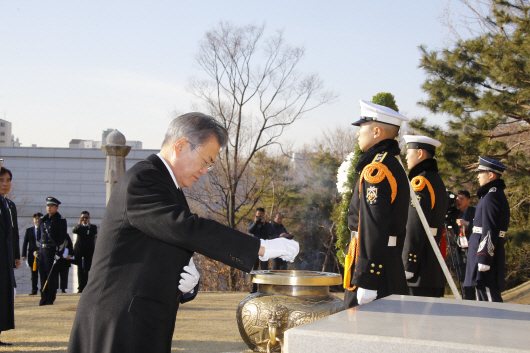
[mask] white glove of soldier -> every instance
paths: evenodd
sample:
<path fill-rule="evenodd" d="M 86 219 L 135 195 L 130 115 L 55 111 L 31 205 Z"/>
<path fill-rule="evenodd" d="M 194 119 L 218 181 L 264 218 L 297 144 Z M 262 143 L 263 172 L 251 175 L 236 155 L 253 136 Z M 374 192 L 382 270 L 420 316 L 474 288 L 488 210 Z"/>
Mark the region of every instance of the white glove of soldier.
<path fill-rule="evenodd" d="M 268 240 L 260 239 L 261 246 L 265 248 L 264 256 L 259 256 L 260 261 L 266 261 L 273 258 L 279 258 L 285 261 L 293 262 L 299 252 L 299 245 L 296 241 L 287 239 L 282 237 L 283 238 L 279 238 Z"/>
<path fill-rule="evenodd" d="M 178 288 L 182 293 L 187 293 L 191 292 L 195 287 L 200 279 L 200 275 L 195 266 L 192 258 L 191 258 L 188 266 L 183 267 L 184 272 L 181 273 L 181 277 Z"/>
<path fill-rule="evenodd" d="M 370 302 L 377 298 L 377 290 L 372 290 L 361 288 L 359 287 L 357 291 L 357 300 L 359 305 L 365 304 Z"/>
<path fill-rule="evenodd" d="M 490 266 L 488 265 L 478 263 L 478 271 L 483 272 L 490 270 Z"/>
<path fill-rule="evenodd" d="M 405 275 L 407 280 L 413 277 L 414 275 L 414 273 L 406 271 L 405 270 Z"/>

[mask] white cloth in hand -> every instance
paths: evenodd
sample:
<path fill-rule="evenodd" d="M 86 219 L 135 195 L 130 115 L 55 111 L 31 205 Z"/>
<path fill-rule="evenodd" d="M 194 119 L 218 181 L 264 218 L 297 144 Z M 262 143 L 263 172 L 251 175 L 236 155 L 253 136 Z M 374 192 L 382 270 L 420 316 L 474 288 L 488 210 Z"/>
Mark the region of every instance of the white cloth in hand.
<path fill-rule="evenodd" d="M 483 272 L 490 270 L 490 266 L 488 265 L 478 263 L 478 271 Z"/>
<path fill-rule="evenodd" d="M 357 291 L 357 300 L 359 305 L 365 304 L 370 302 L 377 298 L 377 290 L 372 290 L 361 288 L 359 287 Z"/>
<path fill-rule="evenodd" d="M 184 272 L 181 273 L 181 277 L 178 288 L 182 293 L 188 293 L 192 291 L 195 287 L 200 279 L 200 275 L 195 266 L 192 258 L 191 258 L 188 266 L 183 267 Z"/>
<path fill-rule="evenodd" d="M 407 271 L 405 271 L 405 275 L 407 280 L 413 277 L 414 275 L 414 273 Z"/>
<path fill-rule="evenodd" d="M 262 261 L 266 261 L 273 258 L 279 258 L 285 261 L 293 262 L 299 252 L 299 246 L 298 242 L 283 237 L 281 238 L 272 239 L 268 240 L 260 239 L 261 244 L 265 249 L 264 255 L 258 257 Z"/>

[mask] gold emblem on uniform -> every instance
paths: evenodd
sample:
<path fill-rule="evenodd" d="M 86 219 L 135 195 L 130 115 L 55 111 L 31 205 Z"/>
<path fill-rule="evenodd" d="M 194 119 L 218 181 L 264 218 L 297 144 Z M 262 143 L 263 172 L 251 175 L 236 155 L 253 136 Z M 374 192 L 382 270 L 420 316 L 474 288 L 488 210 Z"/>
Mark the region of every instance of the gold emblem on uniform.
<path fill-rule="evenodd" d="M 377 199 L 377 188 L 373 186 L 372 186 L 367 189 L 367 195 L 366 197 L 369 204 L 375 204 L 375 203 Z"/>

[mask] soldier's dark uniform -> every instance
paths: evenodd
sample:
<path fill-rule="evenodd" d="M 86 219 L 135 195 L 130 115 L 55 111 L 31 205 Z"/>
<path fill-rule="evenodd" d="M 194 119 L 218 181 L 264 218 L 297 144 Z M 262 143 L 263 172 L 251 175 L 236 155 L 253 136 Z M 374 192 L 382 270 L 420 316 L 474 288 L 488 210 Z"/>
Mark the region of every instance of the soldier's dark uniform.
<path fill-rule="evenodd" d="M 404 242 L 397 239 L 405 237 L 409 198 L 410 193 L 406 174 L 398 159 L 400 152 L 398 141 L 388 139 L 379 142 L 367 150 L 361 157 L 356 167 L 356 171 L 375 175 L 377 171 L 382 172 L 381 163 L 391 175 L 387 175 L 379 182 L 370 182 L 364 178 L 359 191 L 360 179 L 355 186 L 349 211 L 348 224 L 350 230 L 359 231 L 358 240 L 358 258 L 351 270 L 352 276 L 349 284 L 356 287 L 353 291 L 346 289 L 344 299 L 349 308 L 358 305 L 357 298 L 357 287 L 372 290 L 377 290 L 377 299 L 393 294 L 408 294 L 401 254 L 402 247 L 395 246 Z M 370 172 L 371 168 L 375 168 L 374 172 Z"/>
<path fill-rule="evenodd" d="M 414 273 L 413 277 L 407 280 L 410 295 L 437 297 L 442 297 L 446 281 L 443 272 L 426 233 L 417 211 L 411 202 L 409 207 L 406 236 L 402 256 L 402 260 L 406 271 Z M 435 241 L 439 246 L 442 236 L 445 216 L 448 204 L 446 188 L 438 173 L 437 160 L 428 158 L 415 165 L 409 172 L 408 177 L 412 184 L 426 219 L 429 225 L 431 234 L 435 234 Z M 425 149 L 433 153 L 435 147 L 408 141 L 406 135 L 407 148 L 414 149 L 418 148 Z M 421 136 L 415 136 L 411 139 L 421 139 Z"/>
<path fill-rule="evenodd" d="M 38 257 L 38 266 L 41 283 L 41 300 L 39 305 L 51 305 L 55 301 L 58 284 L 58 272 L 59 268 L 54 268 L 52 273 L 50 274 L 56 256 L 61 258 L 64 248 L 67 231 L 67 220 L 57 212 L 51 216 L 47 214 L 40 219 L 39 226 L 40 240 L 39 238 L 40 247 Z M 48 196 L 47 203 L 54 202 L 58 205 L 60 202 L 54 198 Z M 48 283 L 44 291 L 43 288 L 48 278 Z"/>
<path fill-rule="evenodd" d="M 502 302 L 501 292 L 505 289 L 505 234 L 509 227 L 510 209 L 504 190 L 506 186 L 502 179 L 496 179 L 478 188 L 477 196 L 479 200 L 476 209 L 473 231 L 470 237 L 465 281 L 464 285 L 468 287 L 475 286 L 477 291 L 477 300 L 484 301 Z M 475 171 L 490 171 L 500 174 L 507 168 L 496 160 L 479 157 L 479 168 Z M 482 272 L 478 270 L 478 264 L 489 265 L 490 269 Z"/>

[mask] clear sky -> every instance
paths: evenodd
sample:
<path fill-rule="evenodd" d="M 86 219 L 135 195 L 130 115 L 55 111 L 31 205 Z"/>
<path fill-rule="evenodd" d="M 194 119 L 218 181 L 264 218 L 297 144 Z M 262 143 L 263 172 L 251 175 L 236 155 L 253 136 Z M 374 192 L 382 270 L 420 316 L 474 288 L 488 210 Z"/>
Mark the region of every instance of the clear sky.
<path fill-rule="evenodd" d="M 306 56 L 298 68 L 303 72 L 318 72 L 326 87 L 339 93 L 341 97 L 332 104 L 321 107 L 294 124 L 282 138 L 298 145 L 311 142 L 323 128 L 349 124 L 360 115 L 358 99 L 370 100 L 377 92 L 390 92 L 394 94 L 401 113 L 411 117 L 427 117 L 430 123 L 444 125 L 446 117 L 433 115 L 416 103 L 425 97 L 420 87 L 427 77 L 418 67 L 421 56 L 418 46 L 423 43 L 431 49 L 441 49 L 447 45 L 447 30 L 440 21 L 447 6 L 456 6 L 447 0 L 307 1 L 234 1 L 121 0 L 61 1 L 0 0 L 0 118 L 13 122 L 13 133 L 26 147 L 36 143 L 39 147 L 66 147 L 73 138 L 100 140 L 102 129 L 117 128 L 130 140 L 142 140 L 144 148 L 159 148 L 173 111 L 187 112 L 191 109 L 193 98 L 185 89 L 190 76 L 203 76 L 194 61 L 199 42 L 207 31 L 221 21 L 229 21 L 236 25 L 266 23 L 268 33 L 281 28 L 289 44 L 302 45 L 306 48 Z"/>

